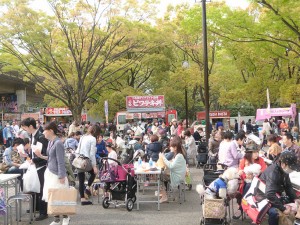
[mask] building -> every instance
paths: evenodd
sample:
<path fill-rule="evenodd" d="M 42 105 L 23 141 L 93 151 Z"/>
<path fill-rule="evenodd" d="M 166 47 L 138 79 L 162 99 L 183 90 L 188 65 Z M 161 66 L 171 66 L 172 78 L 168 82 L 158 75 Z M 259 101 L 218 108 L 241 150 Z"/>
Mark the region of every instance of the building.
<path fill-rule="evenodd" d="M 39 110 L 39 106 L 43 106 L 43 94 L 37 94 L 35 91 L 35 84 L 32 82 L 23 81 L 17 73 L 10 73 L 9 75 L 0 73 L 0 104 L 1 120 L 4 121 L 14 121 L 12 120 L 21 121 L 21 114 L 27 112 L 34 112 Z"/>

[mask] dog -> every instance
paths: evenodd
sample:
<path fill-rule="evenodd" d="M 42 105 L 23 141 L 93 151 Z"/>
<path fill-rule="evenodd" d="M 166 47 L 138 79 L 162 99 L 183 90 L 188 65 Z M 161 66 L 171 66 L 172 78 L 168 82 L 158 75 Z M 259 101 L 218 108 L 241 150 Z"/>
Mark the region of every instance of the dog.
<path fill-rule="evenodd" d="M 205 198 L 210 199 L 222 198 L 226 198 L 228 192 L 229 193 L 235 193 L 238 188 L 238 179 L 239 177 L 237 168 L 228 168 L 228 169 L 224 171 L 224 172 L 220 177 L 216 179 L 205 189 L 201 183 L 196 186 L 196 190 L 199 194 L 201 196 L 205 195 Z"/>

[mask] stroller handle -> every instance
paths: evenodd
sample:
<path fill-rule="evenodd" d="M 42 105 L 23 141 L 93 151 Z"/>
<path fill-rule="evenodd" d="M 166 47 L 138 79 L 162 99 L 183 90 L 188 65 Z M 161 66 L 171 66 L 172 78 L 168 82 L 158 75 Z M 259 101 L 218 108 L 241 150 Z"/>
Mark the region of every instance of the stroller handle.
<path fill-rule="evenodd" d="M 112 158 L 106 157 L 101 158 L 101 161 L 104 160 L 111 160 L 115 162 L 119 165 L 121 165 L 121 163 L 117 160 Z"/>

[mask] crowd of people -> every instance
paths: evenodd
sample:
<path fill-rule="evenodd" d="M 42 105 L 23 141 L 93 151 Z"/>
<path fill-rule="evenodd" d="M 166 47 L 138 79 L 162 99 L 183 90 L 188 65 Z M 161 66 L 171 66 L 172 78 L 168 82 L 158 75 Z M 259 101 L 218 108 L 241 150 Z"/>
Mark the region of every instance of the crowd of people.
<path fill-rule="evenodd" d="M 91 170 L 86 172 L 78 170 L 78 183 L 81 205 L 89 205 L 93 203 L 88 198 L 93 194 L 92 185 L 99 172 L 103 156 L 118 160 L 124 152 L 119 142 L 120 139 L 127 143 L 134 139 L 133 151 L 144 150 L 144 160 L 157 162 L 161 160 L 170 173 L 163 177 L 165 186 L 162 190 L 161 202 L 168 202 L 166 188 L 169 181 L 174 188 L 185 176 L 187 165 L 192 160 L 196 160 L 197 150 L 197 142 L 205 141 L 205 134 L 201 126 L 192 133 L 190 129 L 185 129 L 182 121 L 173 120 L 169 125 L 157 120 L 145 122 L 128 122 L 124 127 L 123 135 L 117 134 L 113 126 L 105 130 L 101 129 L 100 124 L 85 123 L 80 126 L 73 121 L 67 129 L 60 123 L 53 122 L 43 125 L 32 118 L 27 118 L 18 125 L 17 123 L 7 124 L 3 130 L 3 137 L 5 141 L 6 148 L 3 155 L 6 168 L 1 168 L 4 172 L 21 174 L 19 187 L 23 187 L 22 180 L 23 170 L 19 168 L 22 163 L 27 160 L 36 166 L 40 183 L 40 191 L 38 195 L 37 208 L 39 215 L 35 220 L 43 220 L 47 218 L 47 194 L 50 187 L 65 187 L 69 185 L 69 171 L 65 155 L 69 149 L 90 159 L 92 166 Z M 217 163 L 223 168 L 236 168 L 242 182 L 233 198 L 237 198 L 239 207 L 234 214 L 234 219 L 238 219 L 242 216 L 241 198 L 249 189 L 253 177 L 258 176 L 266 183 L 266 195 L 272 204 L 269 214 L 269 225 L 278 224 L 278 214 L 275 208 L 285 213 L 290 213 L 290 209 L 273 196 L 278 193 L 282 193 L 284 188 L 291 201 L 296 200 L 288 175 L 291 171 L 296 169 L 296 165 L 300 163 L 300 148 L 296 143 L 298 139 L 298 132 L 296 128 L 282 122 L 278 126 L 272 120 L 263 122 L 263 141 L 254 135 L 255 131 L 249 120 L 244 129 L 240 129 L 238 132 L 224 131 L 222 123 L 217 123 L 215 129 L 212 130 L 208 145 L 208 163 Z M 51 225 L 61 224 L 68 225 L 70 218 L 67 214 L 60 218 L 56 215 Z M 41 149 L 33 150 L 32 146 L 36 145 L 41 142 Z M 20 150 L 19 145 L 24 146 L 24 152 Z M 108 160 L 112 166 L 116 161 Z M 87 173 L 89 174 L 87 184 L 85 182 Z"/>
<path fill-rule="evenodd" d="M 91 170 L 86 172 L 77 168 L 78 186 L 82 206 L 93 204 L 88 198 L 93 194 L 92 185 L 96 177 L 98 177 L 99 171 L 103 157 L 108 157 L 116 160 L 120 160 L 122 152 L 122 148 L 118 144 L 118 139 L 122 139 L 128 144 L 130 140 L 134 140 L 133 151 L 141 150 L 145 152 L 143 160 L 147 162 L 151 160 L 156 163 L 160 158 L 169 172 L 165 175 L 163 179 L 165 186 L 162 190 L 161 202 L 168 202 L 166 191 L 168 181 L 174 187 L 180 183 L 185 177 L 188 159 L 196 157 L 196 148 L 195 139 L 200 140 L 203 136 L 203 132 L 199 129 L 192 135 L 189 130 L 184 130 L 182 123 L 173 119 L 169 127 L 162 121 L 155 120 L 151 122 L 147 122 L 143 127 L 141 123 L 128 123 L 125 125 L 123 135 L 117 134 L 113 128 L 102 130 L 99 124 L 86 123 L 79 127 L 75 122 L 71 123 L 67 130 L 61 123 L 51 122 L 46 124 L 42 124 L 38 121 L 32 118 L 25 118 L 19 125 L 15 122 L 11 124 L 7 123 L 3 131 L 3 138 L 6 148 L 3 154 L 2 172 L 9 173 L 16 173 L 21 175 L 19 178 L 21 191 L 23 188 L 23 182 L 22 177 L 26 170 L 18 168 L 27 161 L 36 167 L 40 184 L 40 193 L 37 194 L 37 201 L 36 210 L 40 213 L 36 220 L 39 221 L 48 218 L 47 212 L 48 190 L 54 187 L 68 187 L 71 183 L 70 172 L 72 176 L 72 167 L 66 157 L 72 155 L 83 155 L 90 159 L 92 166 Z M 70 218 L 67 214 L 62 217 L 55 216 L 51 225 L 61 224 L 66 225 L 70 222 Z M 114 165 L 116 161 L 108 160 L 108 163 Z M 88 173 L 87 185 L 85 185 L 86 176 Z M 38 150 L 39 143 L 41 147 Z"/>
<path fill-rule="evenodd" d="M 242 215 L 241 199 L 249 190 L 253 177 L 258 176 L 266 185 L 266 189 L 263 197 L 268 199 L 272 206 L 269 212 L 269 225 L 278 225 L 279 217 L 279 211 L 286 215 L 290 214 L 291 210 L 287 203 L 295 202 L 300 203 L 297 197 L 290 181 L 289 174 L 294 171 L 299 171 L 300 159 L 300 147 L 298 144 L 298 129 L 291 124 L 289 126 L 283 119 L 277 127 L 273 119 L 269 120 L 265 120 L 262 128 L 263 140 L 260 140 L 257 136 L 253 134 L 254 130 L 250 119 L 244 128 L 234 133 L 230 131 L 223 131 L 222 127 L 213 131 L 208 145 L 209 155 L 209 162 L 217 163 L 222 169 L 235 168 L 237 169 L 241 181 L 238 190 L 233 197 L 237 199 L 238 207 L 233 216 L 234 219 L 239 219 Z M 288 201 L 281 201 L 284 196 L 289 196 Z"/>

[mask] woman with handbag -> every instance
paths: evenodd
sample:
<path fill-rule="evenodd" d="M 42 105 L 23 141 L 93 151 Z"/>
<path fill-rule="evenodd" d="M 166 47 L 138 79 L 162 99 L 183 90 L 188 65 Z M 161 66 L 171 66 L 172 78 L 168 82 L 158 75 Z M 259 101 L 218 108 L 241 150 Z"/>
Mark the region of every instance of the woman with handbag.
<path fill-rule="evenodd" d="M 88 127 L 88 129 L 86 135 L 82 136 L 80 140 L 78 148 L 75 153 L 82 155 L 87 158 L 88 158 L 91 164 L 92 168 L 91 170 L 87 171 L 82 170 L 78 169 L 79 189 L 81 200 L 81 205 L 91 205 L 92 203 L 91 201 L 87 201 L 84 196 L 85 193 L 89 198 L 91 195 L 91 186 L 93 182 L 98 171 L 96 163 L 96 140 L 97 138 L 100 134 L 101 130 L 99 126 L 95 125 Z M 90 175 L 88 182 L 88 185 L 85 190 L 85 187 L 84 183 L 85 181 L 85 172 L 88 172 Z"/>
<path fill-rule="evenodd" d="M 57 135 L 58 135 L 59 131 L 55 122 L 52 122 L 45 126 L 43 134 L 45 135 L 45 138 L 49 140 L 47 151 L 47 156 L 42 155 L 40 151 L 35 151 L 35 154 L 40 158 L 47 160 L 47 167 L 44 174 L 45 180 L 43 189 L 43 193 L 42 200 L 48 203 L 48 193 L 49 189 L 54 188 L 69 188 L 68 180 L 67 178 L 65 164 L 65 153 L 64 146 L 60 139 Z M 63 219 L 62 224 L 58 215 L 54 217 L 54 221 L 49 225 L 68 225 L 71 218 L 67 215 L 63 215 Z"/>

